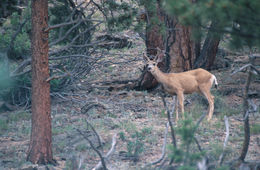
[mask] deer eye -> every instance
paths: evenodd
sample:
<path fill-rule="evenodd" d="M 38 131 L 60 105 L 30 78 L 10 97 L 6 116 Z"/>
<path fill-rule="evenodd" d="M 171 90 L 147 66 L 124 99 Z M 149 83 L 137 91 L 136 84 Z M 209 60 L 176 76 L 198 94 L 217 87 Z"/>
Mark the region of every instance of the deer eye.
<path fill-rule="evenodd" d="M 153 67 L 154 66 L 157 64 L 153 63 Z"/>

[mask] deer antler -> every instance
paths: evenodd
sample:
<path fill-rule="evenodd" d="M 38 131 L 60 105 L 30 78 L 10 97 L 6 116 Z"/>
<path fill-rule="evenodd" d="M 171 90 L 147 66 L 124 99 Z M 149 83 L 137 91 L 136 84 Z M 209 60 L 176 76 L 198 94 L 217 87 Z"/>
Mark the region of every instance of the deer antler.
<path fill-rule="evenodd" d="M 146 61 L 150 61 L 149 57 L 145 54 L 147 53 L 143 53 L 143 57 Z"/>

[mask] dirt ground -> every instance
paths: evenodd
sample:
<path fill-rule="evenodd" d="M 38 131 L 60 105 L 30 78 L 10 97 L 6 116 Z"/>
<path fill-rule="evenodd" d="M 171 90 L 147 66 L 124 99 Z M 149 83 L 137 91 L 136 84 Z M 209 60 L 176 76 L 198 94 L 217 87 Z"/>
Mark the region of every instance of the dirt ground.
<path fill-rule="evenodd" d="M 123 89 L 111 90 L 111 87 L 120 87 L 120 85 L 103 83 L 108 81 L 136 79 L 140 74 L 140 70 L 143 68 L 142 53 L 145 49 L 143 41 L 137 36 L 132 36 L 133 47 L 119 50 L 111 50 L 106 59 L 109 63 L 103 66 L 96 65 L 85 79 L 71 87 L 67 87 L 65 91 L 58 93 L 52 93 L 52 115 L 53 137 L 53 149 L 54 157 L 58 163 L 56 166 L 48 165 L 49 169 L 75 169 L 75 165 L 81 165 L 82 169 L 92 169 L 100 160 L 87 141 L 79 134 L 78 129 L 88 136 L 88 137 L 98 148 L 105 155 L 111 147 L 112 136 L 117 134 L 116 141 L 117 142 L 115 152 L 111 155 L 110 160 L 107 165 L 111 169 L 140 169 L 146 164 L 158 159 L 161 155 L 165 129 L 167 121 L 167 116 L 161 99 L 158 93 L 142 91 L 135 91 Z M 230 77 L 230 73 L 247 62 L 247 56 L 243 54 L 226 56 L 224 57 L 234 62 L 227 68 L 210 71 L 217 76 L 219 84 L 219 89 L 212 89 L 215 99 L 215 109 L 213 120 L 209 122 L 205 120 L 202 121 L 195 135 L 201 147 L 208 154 L 211 161 L 216 162 L 222 152 L 223 144 L 226 135 L 225 131 L 224 116 L 228 117 L 230 128 L 230 133 L 229 140 L 227 144 L 227 153 L 224 163 L 238 157 L 241 151 L 243 140 L 243 122 L 239 119 L 242 119 L 242 90 L 244 86 L 246 77 L 246 73 L 239 73 Z M 26 153 L 28 148 L 30 135 L 30 111 L 21 109 L 17 111 L 0 113 L 1 120 L 8 120 L 6 124 L 1 124 L 0 143 L 0 169 L 24 169 L 35 166 L 26 161 Z M 250 114 L 251 134 L 251 138 L 248 153 L 246 157 L 247 161 L 260 161 L 260 122 L 259 107 L 255 114 Z M 201 96 L 194 94 L 185 96 L 186 101 L 185 110 L 192 118 L 196 123 L 200 116 L 207 111 L 207 101 Z M 253 99 L 254 103 L 259 106 L 259 96 L 260 95 L 259 78 L 252 83 L 250 91 L 258 93 L 258 98 Z M 102 147 L 98 146 L 98 139 L 91 129 L 86 120 L 95 128 L 101 139 Z M 166 100 L 169 107 L 172 107 L 172 99 L 168 96 Z M 195 152 L 199 152 L 196 145 L 192 144 L 191 150 Z M 180 146 L 181 140 L 177 133 L 177 146 Z M 168 134 L 167 144 L 171 143 L 170 135 Z M 167 155 L 171 151 L 167 150 Z M 142 133 L 141 137 L 137 136 Z"/>

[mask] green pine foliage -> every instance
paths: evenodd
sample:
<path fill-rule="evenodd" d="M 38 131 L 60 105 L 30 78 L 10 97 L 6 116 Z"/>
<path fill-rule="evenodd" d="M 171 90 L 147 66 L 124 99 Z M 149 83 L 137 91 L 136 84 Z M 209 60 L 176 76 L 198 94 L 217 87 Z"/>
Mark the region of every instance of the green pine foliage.
<path fill-rule="evenodd" d="M 189 0 L 184 0 L 180 1 L 176 0 L 166 0 L 162 2 L 170 16 L 171 15 L 177 16 L 179 20 L 182 24 L 190 25 L 196 28 L 203 28 L 195 30 L 203 32 L 208 29 L 210 22 L 217 22 L 216 26 L 211 30 L 217 34 L 221 34 L 226 33 L 230 35 L 230 44 L 234 47 L 240 47 L 246 45 L 250 47 L 255 46 L 260 46 L 260 23 L 259 25 L 260 17 L 260 0 L 235 0 L 220 0 L 216 1 L 212 0 L 202 0 L 194 2 Z"/>
<path fill-rule="evenodd" d="M 82 34 L 78 40 L 77 38 L 77 44 L 87 43 L 91 41 L 92 35 L 94 31 L 95 30 L 86 31 L 83 35 L 82 33 L 93 25 L 93 23 L 89 21 L 81 21 L 79 24 L 79 22 L 62 27 L 51 30 L 49 36 L 49 43 L 55 42 L 58 39 L 62 37 L 70 30 L 71 30 L 64 39 L 60 42 L 59 41 L 59 45 L 65 45 L 71 42 L 74 38 L 80 34 Z M 74 20 L 87 19 L 92 19 L 90 18 L 85 18 L 89 15 L 86 13 L 82 10 L 82 11 L 78 9 L 76 10 L 71 7 L 67 0 L 51 0 L 49 3 L 49 25 L 53 25 L 70 22 L 70 21 Z"/>
<path fill-rule="evenodd" d="M 175 163 L 179 163 L 183 164 L 177 169 L 189 170 L 194 169 L 195 166 L 196 168 L 196 163 L 200 160 L 205 153 L 203 152 L 198 151 L 195 147 L 194 143 L 194 139 L 195 133 L 197 128 L 192 119 L 192 117 L 186 115 L 184 120 L 180 120 L 178 123 L 178 127 L 175 128 L 177 135 L 179 135 L 181 139 L 180 144 L 180 145 L 175 148 L 173 145 L 169 145 L 168 148 L 170 152 L 168 157 L 172 158 Z"/>
<path fill-rule="evenodd" d="M 14 12 L 3 24 L 2 29 L 1 27 L 2 34 L 0 37 L 0 51 L 7 51 L 10 46 L 11 42 L 13 45 L 12 49 L 8 51 L 8 57 L 11 59 L 15 59 L 26 58 L 30 53 L 30 39 L 29 35 L 31 28 L 30 19 L 29 21 L 30 15 L 30 10 L 29 8 L 22 11 L 21 15 L 18 14 L 18 12 Z M 20 32 L 19 33 L 19 29 L 20 25 L 25 22 Z M 14 38 L 12 37 L 17 34 L 18 35 Z"/>
<path fill-rule="evenodd" d="M 1 0 L 0 7 L 0 27 L 3 24 L 4 20 L 4 18 L 8 17 L 10 15 L 14 12 L 17 11 L 16 4 L 17 6 L 17 0 Z"/>
<path fill-rule="evenodd" d="M 105 16 L 107 20 L 107 26 L 108 30 L 113 32 L 117 31 L 121 31 L 125 29 L 127 29 L 136 24 L 138 25 L 136 28 L 139 26 L 137 23 L 134 24 L 136 16 L 138 13 L 137 2 L 134 0 L 132 0 L 128 2 L 120 1 L 106 1 L 102 4 L 103 6 Z"/>

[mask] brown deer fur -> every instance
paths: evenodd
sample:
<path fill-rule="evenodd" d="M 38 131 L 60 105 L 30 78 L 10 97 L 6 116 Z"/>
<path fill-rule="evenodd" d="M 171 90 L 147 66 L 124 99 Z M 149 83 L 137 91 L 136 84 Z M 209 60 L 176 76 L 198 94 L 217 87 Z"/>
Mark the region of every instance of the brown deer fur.
<path fill-rule="evenodd" d="M 215 83 L 215 88 L 218 85 L 217 80 L 215 76 L 209 72 L 201 68 L 188 71 L 179 73 L 164 73 L 157 67 L 157 63 L 162 60 L 164 56 L 164 52 L 162 53 L 158 53 L 155 59 L 155 61 L 151 60 L 144 54 L 144 59 L 146 60 L 147 64 L 147 68 L 149 72 L 153 75 L 158 82 L 162 84 L 164 90 L 170 94 L 171 95 L 177 95 L 177 97 L 179 104 L 180 109 L 181 107 L 181 112 L 184 113 L 184 104 L 183 106 L 184 98 L 184 94 L 190 94 L 196 92 L 204 95 L 208 101 L 209 105 L 209 110 L 208 121 L 211 120 L 214 110 L 214 97 L 210 92 L 213 83 Z M 178 106 L 176 106 L 176 121 L 178 121 Z M 177 105 L 177 101 L 176 99 L 176 103 Z"/>

